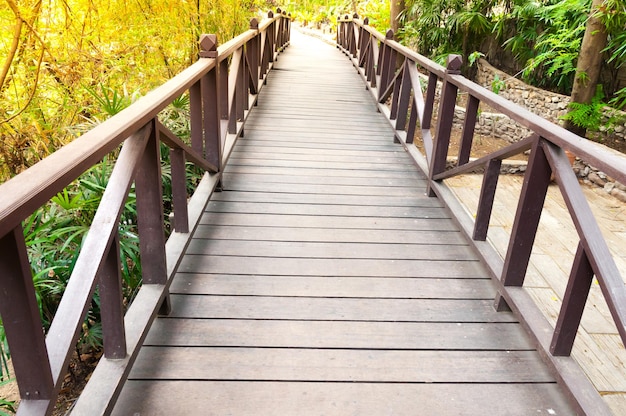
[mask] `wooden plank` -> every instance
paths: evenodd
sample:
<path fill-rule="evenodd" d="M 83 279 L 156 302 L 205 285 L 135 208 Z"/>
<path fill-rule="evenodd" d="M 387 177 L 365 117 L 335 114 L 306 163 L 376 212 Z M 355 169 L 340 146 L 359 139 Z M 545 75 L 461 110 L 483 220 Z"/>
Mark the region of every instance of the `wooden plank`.
<path fill-rule="evenodd" d="M 393 146 L 393 135 L 386 133 L 378 133 L 373 131 L 365 134 L 356 132 L 340 134 L 328 133 L 322 135 L 308 132 L 302 132 L 297 135 L 299 141 L 294 143 L 293 146 L 320 146 L 337 145 L 344 146 L 348 145 L 357 148 L 388 146 Z M 279 131 L 268 129 L 266 130 L 256 130 L 246 133 L 246 137 L 241 141 L 249 141 L 252 143 L 269 140 L 274 141 L 279 140 L 288 143 L 293 140 L 294 134 L 287 131 Z"/>
<path fill-rule="evenodd" d="M 172 295 L 172 311 L 169 317 L 176 318 L 270 319 L 275 320 L 326 320 L 349 321 L 424 322 L 517 322 L 512 314 L 495 312 L 491 300 L 463 299 L 459 300 L 441 299 L 378 299 L 294 297 L 228 296 Z"/>
<path fill-rule="evenodd" d="M 316 131 L 328 129 L 334 131 L 342 131 L 346 130 L 355 131 L 366 133 L 371 130 L 383 130 L 388 128 L 384 121 L 375 122 L 362 116 L 353 119 L 343 108 L 344 112 L 339 112 L 339 116 L 344 115 L 343 121 L 340 117 L 323 117 L 325 116 L 293 118 L 295 117 L 280 117 L 278 120 L 276 117 L 256 118 L 250 121 L 250 127 L 256 128 L 271 124 L 277 129 L 283 130 L 298 129 L 304 128 Z M 271 99 L 267 104 L 271 105 Z M 381 120 L 377 118 L 373 120 Z"/>
<path fill-rule="evenodd" d="M 215 240 L 193 239 L 187 250 L 187 255 L 201 255 L 275 258 L 278 254 L 280 258 L 335 259 L 342 262 L 344 259 L 419 260 L 475 260 L 475 254 L 470 247 L 457 245 L 453 246 L 437 246 L 425 244 L 418 245 L 402 244 L 347 243 L 293 242 L 271 241 L 229 240 Z"/>
<path fill-rule="evenodd" d="M 184 348 L 184 354 L 179 347 L 163 348 L 144 346 L 129 378 L 150 379 L 156 376 L 162 379 L 178 380 L 183 379 L 219 381 L 223 380 L 304 381 L 385 382 L 464 383 L 506 383 L 555 382 L 548 372 L 535 351 L 460 351 L 330 350 L 279 348 L 232 348 L 224 347 L 202 348 Z"/>
<path fill-rule="evenodd" d="M 283 132 L 290 132 L 296 134 L 305 133 L 315 135 L 324 135 L 327 133 L 338 135 L 348 134 L 353 136 L 358 135 L 365 136 L 369 134 L 372 130 L 364 129 L 356 129 L 349 126 L 344 126 L 341 124 L 322 126 L 313 124 L 306 126 L 299 123 L 291 123 L 281 122 L 279 118 L 275 118 L 273 119 L 266 120 L 262 123 L 258 123 L 254 124 L 253 129 L 259 131 L 274 131 L 279 130 Z M 377 134 L 381 135 L 381 131 L 379 129 Z"/>
<path fill-rule="evenodd" d="M 277 167 L 257 166 L 253 165 L 245 166 L 228 165 L 224 172 L 227 174 L 259 174 L 280 176 L 284 176 L 287 182 L 291 176 L 300 177 L 308 177 L 312 180 L 317 177 L 321 177 L 328 181 L 337 180 L 347 180 L 347 178 L 358 181 L 378 178 L 392 180 L 400 180 L 407 186 L 416 186 L 421 187 L 421 180 L 425 179 L 424 175 L 416 171 L 403 172 L 399 171 L 361 171 L 344 168 L 336 169 L 327 169 L 292 167 Z"/>
<path fill-rule="evenodd" d="M 210 320 L 188 319 L 159 319 L 154 325 L 146 340 L 144 345 L 155 346 L 198 347 L 252 347 L 275 348 L 401 350 L 470 350 L 474 351 L 483 350 L 520 351 L 533 350 L 532 344 L 517 324 L 505 323 L 440 323 L 368 322 L 287 321 L 215 319 Z"/>
<path fill-rule="evenodd" d="M 342 216 L 377 217 L 396 218 L 411 218 L 444 219 L 449 218 L 449 213 L 443 208 L 416 207 L 370 206 L 338 205 L 314 204 L 316 205 L 304 204 L 291 204 L 264 202 L 237 202 L 231 201 L 227 202 L 213 201 L 208 204 L 206 212 L 209 216 L 212 213 L 230 213 L 265 214 L 283 215 Z M 232 187 L 237 187 L 237 183 L 235 183 Z"/>
<path fill-rule="evenodd" d="M 397 171 L 402 171 L 411 165 L 403 165 L 384 163 L 367 163 L 344 161 L 345 162 L 327 161 L 301 161 L 279 160 L 260 160 L 234 157 L 230 159 L 229 163 L 236 166 L 261 166 L 284 167 L 314 168 L 321 169 L 340 169 L 363 170 L 374 170 Z"/>
<path fill-rule="evenodd" d="M 450 219 L 422 219 L 400 218 L 388 218 L 372 217 L 368 218 L 358 217 L 343 217 L 339 216 L 331 217 L 296 215 L 282 215 L 260 214 L 252 216 L 244 214 L 230 213 L 205 213 L 201 220 L 201 224 L 212 225 L 222 225 L 268 226 L 283 227 L 318 228 L 326 228 L 396 230 L 424 230 L 457 231 L 458 229 Z"/>
<path fill-rule="evenodd" d="M 419 197 L 423 196 L 423 190 L 409 187 L 359 186 L 323 185 L 309 184 L 298 184 L 298 186 L 293 186 L 293 184 L 271 183 L 253 182 L 247 181 L 243 178 L 238 178 L 226 184 L 224 189 L 251 192 L 266 192 L 283 193 L 306 194 L 326 194 L 349 195 L 384 196 L 410 196 Z"/>
<path fill-rule="evenodd" d="M 245 139 L 239 142 L 238 145 L 241 149 L 250 146 L 255 146 L 261 149 L 280 148 L 300 149 L 337 150 L 350 150 L 356 152 L 365 152 L 369 151 L 384 152 L 396 152 L 399 150 L 398 145 L 393 144 L 389 141 L 385 142 L 381 141 L 369 143 L 361 141 L 357 142 L 352 141 L 347 141 L 343 142 L 329 139 L 326 141 L 319 140 L 315 141 L 291 141 L 281 140 L 278 136 L 271 134 L 262 134 L 253 131 L 246 135 Z"/>
<path fill-rule="evenodd" d="M 129 381 L 114 415 L 143 414 L 155 416 L 168 416 L 176 414 L 193 415 L 222 415 L 226 414 L 249 415 L 323 415 L 334 416 L 357 415 L 382 415 L 413 416 L 417 414 L 445 416 L 472 416 L 484 414 L 486 409 L 491 413 L 506 415 L 570 415 L 575 413 L 562 397 L 557 384 L 450 384 L 318 383 L 240 382 L 172 381 L 161 383 L 146 381 Z M 172 400 L 173 396 L 185 400 Z"/>
<path fill-rule="evenodd" d="M 241 157 L 246 156 L 253 158 L 275 157 L 279 155 L 283 158 L 287 158 L 293 156 L 295 160 L 312 160 L 323 156 L 325 160 L 333 160 L 328 158 L 344 159 L 348 158 L 353 161 L 362 160 L 366 161 L 375 160 L 380 160 L 392 163 L 399 161 L 402 163 L 410 163 L 410 159 L 406 155 L 403 149 L 398 147 L 391 147 L 382 151 L 367 149 L 360 150 L 354 146 L 348 149 L 305 148 L 288 146 L 269 146 L 261 144 L 257 141 L 244 140 L 234 150 L 233 155 L 237 155 Z M 309 157 L 308 159 L 300 159 L 305 155 Z"/>
<path fill-rule="evenodd" d="M 218 295 L 295 296 L 330 297 L 386 298 L 406 298 L 425 299 L 429 298 L 446 299 L 494 299 L 495 291 L 489 279 L 449 279 L 444 282 L 440 279 L 412 278 L 383 278 L 339 277 L 332 278 L 320 277 L 280 276 L 220 275 L 178 273 L 171 286 L 171 293 L 187 294 Z"/>
<path fill-rule="evenodd" d="M 423 195 L 406 197 L 396 196 L 391 197 L 383 196 L 350 195 L 332 194 L 305 194 L 287 193 L 253 192 L 225 191 L 214 195 L 211 200 L 216 201 L 268 202 L 292 204 L 296 203 L 317 205 L 315 204 L 340 205 L 364 206 L 415 207 L 442 207 L 440 200 L 433 198 L 428 198 Z"/>
<path fill-rule="evenodd" d="M 467 245 L 466 241 L 459 232 L 388 230 L 342 229 L 320 228 L 272 227 L 255 226 L 255 227 L 219 225 L 199 225 L 194 234 L 194 238 L 206 239 L 258 240 L 263 241 L 301 241 L 324 242 L 352 242 L 357 241 L 363 243 L 396 243 L 442 245 Z"/>
<path fill-rule="evenodd" d="M 320 154 L 312 152 L 302 153 L 270 152 L 240 151 L 236 149 L 232 153 L 231 159 L 259 160 L 263 162 L 284 160 L 282 161 L 301 162 L 299 161 L 309 162 L 336 162 L 352 164 L 356 163 L 381 165 L 386 164 L 396 166 L 400 166 L 405 165 L 412 166 L 412 161 L 403 154 L 395 154 L 391 153 L 381 156 L 365 154 L 355 155 L 344 155 L 339 152 L 333 152 L 333 154 Z"/>
<path fill-rule="evenodd" d="M 257 173 L 247 172 L 226 173 L 223 180 L 227 183 L 241 181 L 251 182 L 252 181 L 264 183 L 301 184 L 309 184 L 329 186 L 364 186 L 409 188 L 426 189 L 426 179 L 417 177 L 385 178 L 376 177 L 372 178 L 340 177 L 323 174 L 317 171 L 317 175 L 303 175 L 298 171 L 289 173 L 289 168 L 283 168 L 284 172 L 282 175 L 275 172 L 269 173 L 260 173 L 258 170 Z"/>
<path fill-rule="evenodd" d="M 263 119 L 270 119 L 278 115 L 279 111 L 283 110 L 280 114 L 283 120 L 290 122 L 308 125 L 312 122 L 319 122 L 325 125 L 332 125 L 342 124 L 352 126 L 356 129 L 361 130 L 373 129 L 378 130 L 388 129 L 386 121 L 371 117 L 367 114 L 351 114 L 347 120 L 346 115 L 348 114 L 344 111 L 334 111 L 331 109 L 315 109 L 318 111 L 313 111 L 304 107 L 294 107 L 291 111 L 286 112 L 277 105 L 276 108 L 268 109 L 265 107 L 260 108 L 254 112 L 255 118 L 250 124 L 253 125 L 257 123 L 262 124 Z M 268 100 L 263 103 L 268 104 L 272 102 L 278 103 L 278 100 Z"/>
<path fill-rule="evenodd" d="M 292 275 L 295 269 L 300 275 L 311 276 L 336 276 L 375 277 L 379 276 L 396 277 L 460 278 L 481 278 L 485 276 L 484 267 L 477 261 L 391 260 L 345 259 L 340 262 L 330 259 L 284 258 L 276 257 L 272 258 L 237 256 L 230 257 L 189 255 L 184 258 L 178 272 L 193 273 L 272 275 Z"/>

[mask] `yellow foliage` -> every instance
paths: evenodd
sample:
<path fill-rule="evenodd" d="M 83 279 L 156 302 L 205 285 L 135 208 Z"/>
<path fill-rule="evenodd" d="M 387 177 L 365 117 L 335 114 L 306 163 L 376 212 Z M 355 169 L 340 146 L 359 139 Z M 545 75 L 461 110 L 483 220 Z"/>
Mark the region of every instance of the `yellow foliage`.
<path fill-rule="evenodd" d="M 197 59 L 197 40 L 202 33 L 215 33 L 223 42 L 248 28 L 250 18 L 256 14 L 257 4 L 253 1 L 232 0 L 218 1 L 124 0 L 18 0 L 0 0 L 0 139 L 0 182 L 20 169 L 31 164 L 71 139 L 71 126 L 100 115 L 88 90 L 102 84 L 116 91 L 129 90 L 144 93 L 179 72 Z"/>

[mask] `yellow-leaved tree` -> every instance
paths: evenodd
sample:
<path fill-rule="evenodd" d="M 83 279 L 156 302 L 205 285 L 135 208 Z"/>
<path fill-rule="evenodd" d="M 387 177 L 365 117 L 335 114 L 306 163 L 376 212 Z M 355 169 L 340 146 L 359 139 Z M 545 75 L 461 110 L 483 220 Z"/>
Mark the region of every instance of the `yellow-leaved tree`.
<path fill-rule="evenodd" d="M 28 167 L 73 138 L 73 125 L 104 117 L 90 91 L 113 91 L 129 99 L 134 94 L 142 94 L 177 73 L 197 58 L 197 38 L 203 33 L 215 33 L 223 41 L 246 29 L 250 18 L 256 15 L 259 8 L 258 0 L 227 0 L 202 2 L 197 0 L 175 2 L 165 0 L 0 0 L 0 182 Z"/>

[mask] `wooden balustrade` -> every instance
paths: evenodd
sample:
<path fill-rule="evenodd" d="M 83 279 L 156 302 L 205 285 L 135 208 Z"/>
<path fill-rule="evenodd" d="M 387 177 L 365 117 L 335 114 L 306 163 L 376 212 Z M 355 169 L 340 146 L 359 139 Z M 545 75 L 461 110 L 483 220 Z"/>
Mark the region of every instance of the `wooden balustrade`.
<path fill-rule="evenodd" d="M 598 395 L 588 393 L 595 390 L 569 357 L 594 275 L 598 281 L 622 340 L 626 343 L 626 289 L 622 278 L 564 151 L 569 150 L 586 162 L 622 183 L 626 183 L 626 157 L 574 134 L 518 106 L 470 81 L 460 74 L 461 56 L 450 55 L 446 69 L 394 41 L 391 30 L 384 35 L 368 26 L 368 21 L 346 16 L 338 20 L 338 46 L 351 60 L 377 101 L 379 110 L 386 116 L 395 131 L 395 139 L 401 143 L 429 178 L 428 190 L 431 196 L 437 195 L 443 199 L 492 272 L 499 291 L 496 308 L 510 307 L 517 313 L 529 329 L 552 369 L 569 391 L 582 414 L 611 414 Z M 558 185 L 579 236 L 578 247 L 555 329 L 549 325 L 523 286 L 547 190 L 553 176 Z M 505 259 L 501 258 L 486 240 L 502 160 L 530 149 L 531 153 Z M 470 161 L 470 153 L 480 103 L 485 103 L 533 132 L 529 137 L 484 157 Z M 471 219 L 442 181 L 447 178 L 472 171 L 481 166 L 485 171 L 475 220 Z M 458 92 L 466 93 L 468 97 L 457 166 L 446 170 L 450 138 Z M 441 90 L 434 137 L 431 131 L 438 82 Z M 421 154 L 412 144 L 415 133 L 419 129 L 426 155 Z"/>
<path fill-rule="evenodd" d="M 289 44 L 290 17 L 279 10 L 275 16 L 272 12 L 262 21 L 252 20 L 248 31 L 218 47 L 215 35 L 203 35 L 200 40 L 200 59 L 187 69 L 124 110 L 24 172 L 0 186 L 0 307 L 21 397 L 18 415 L 48 415 L 53 408 L 96 285 L 100 286 L 100 292 L 105 358 L 101 361 L 74 410 L 78 414 L 105 414 L 110 411 L 152 321 L 158 312 L 168 313 L 168 287 L 188 240 L 211 193 L 220 185 L 221 173 L 236 140 L 243 135 L 244 124 L 276 56 Z M 23 221 L 121 144 L 123 145 L 47 336 L 43 334 L 22 225 Z M 118 227 L 124 205 L 133 182 L 135 186 L 143 285 L 124 317 L 121 292 L 120 259 Z M 158 113 L 187 90 L 190 97 L 191 145 L 185 143 L 158 121 Z M 160 141 L 170 149 L 174 219 L 174 231 L 166 242 L 164 227 Z M 188 203 L 185 162 L 190 162 L 207 172 Z"/>

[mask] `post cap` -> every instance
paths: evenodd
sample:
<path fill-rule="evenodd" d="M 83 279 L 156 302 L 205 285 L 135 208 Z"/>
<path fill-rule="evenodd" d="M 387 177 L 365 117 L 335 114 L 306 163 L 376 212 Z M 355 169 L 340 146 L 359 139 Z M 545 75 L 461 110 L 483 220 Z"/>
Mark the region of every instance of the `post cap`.
<path fill-rule="evenodd" d="M 217 46 L 218 42 L 217 39 L 217 35 L 213 34 L 204 34 L 200 36 L 199 44 L 200 48 L 199 54 L 200 58 L 217 58 Z"/>

